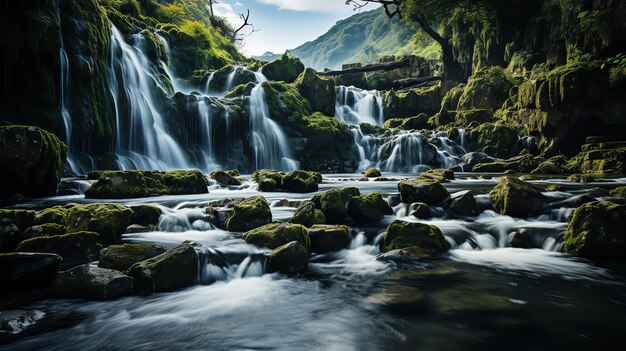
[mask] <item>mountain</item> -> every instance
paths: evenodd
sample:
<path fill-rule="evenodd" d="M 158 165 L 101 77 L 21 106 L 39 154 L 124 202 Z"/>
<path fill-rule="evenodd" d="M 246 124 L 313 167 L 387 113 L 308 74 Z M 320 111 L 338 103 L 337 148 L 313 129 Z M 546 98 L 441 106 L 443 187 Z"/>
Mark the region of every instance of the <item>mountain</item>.
<path fill-rule="evenodd" d="M 314 40 L 306 43 L 290 51 L 295 56 L 299 57 L 305 65 L 320 70 L 327 68 L 335 69 L 346 63 L 374 63 L 380 58 L 387 55 L 399 55 L 414 54 L 434 59 L 438 57 L 438 47 L 430 42 L 419 44 L 413 43 L 413 35 L 417 32 L 412 27 L 405 24 L 398 18 L 390 19 L 381 8 L 359 13 L 338 22 L 326 33 Z"/>

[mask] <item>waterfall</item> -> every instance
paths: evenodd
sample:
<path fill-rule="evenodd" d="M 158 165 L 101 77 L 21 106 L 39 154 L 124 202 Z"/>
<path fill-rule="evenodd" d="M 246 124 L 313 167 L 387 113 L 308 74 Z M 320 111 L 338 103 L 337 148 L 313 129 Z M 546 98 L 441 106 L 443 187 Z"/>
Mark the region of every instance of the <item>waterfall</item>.
<path fill-rule="evenodd" d="M 169 133 L 157 98 L 157 93 L 167 97 L 170 93 L 168 86 L 162 81 L 160 71 L 149 61 L 144 52 L 145 38 L 140 34 L 134 34 L 135 43 L 131 46 L 125 42 L 122 35 L 112 23 L 112 33 L 110 55 L 108 59 L 107 76 L 109 84 L 109 89 L 113 99 L 115 108 L 117 132 L 116 152 L 120 169 L 152 169 L 165 170 L 177 168 L 182 169 L 192 168 L 182 148 Z"/>
<path fill-rule="evenodd" d="M 378 91 L 368 91 L 353 87 L 339 86 L 337 89 L 336 112 L 336 118 L 346 123 L 353 124 L 364 122 L 375 125 L 382 125 L 384 122 L 383 99 Z"/>
<path fill-rule="evenodd" d="M 261 84 L 257 84 L 251 92 L 250 99 L 250 129 L 254 154 L 255 169 L 273 169 L 287 171 L 295 170 L 299 168 L 299 164 L 293 159 L 287 139 L 281 127 L 275 121 L 270 118 L 268 106 L 265 97 L 265 92 Z"/>
<path fill-rule="evenodd" d="M 61 73 L 60 82 L 60 109 L 65 131 L 65 141 L 67 148 L 67 163 L 68 171 L 73 174 L 76 175 L 83 173 L 76 161 L 75 158 L 72 140 L 72 120 L 70 112 L 67 105 L 67 100 L 70 81 L 69 65 L 69 61 L 67 53 L 62 44 L 60 51 L 60 69 Z"/>

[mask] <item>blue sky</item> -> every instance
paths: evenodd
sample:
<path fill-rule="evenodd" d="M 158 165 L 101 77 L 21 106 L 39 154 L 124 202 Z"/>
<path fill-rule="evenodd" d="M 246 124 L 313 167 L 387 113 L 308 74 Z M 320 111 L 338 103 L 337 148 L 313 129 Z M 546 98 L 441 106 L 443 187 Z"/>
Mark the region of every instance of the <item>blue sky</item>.
<path fill-rule="evenodd" d="M 254 24 L 256 31 L 246 38 L 242 50 L 248 55 L 258 55 L 268 51 L 281 53 L 288 49 L 292 49 L 325 33 L 338 20 L 349 17 L 355 13 L 351 6 L 345 5 L 345 0 L 217 0 L 220 2 L 215 5 L 215 12 L 225 17 L 236 26 L 242 22 L 237 15 L 250 9 L 250 22 Z"/>

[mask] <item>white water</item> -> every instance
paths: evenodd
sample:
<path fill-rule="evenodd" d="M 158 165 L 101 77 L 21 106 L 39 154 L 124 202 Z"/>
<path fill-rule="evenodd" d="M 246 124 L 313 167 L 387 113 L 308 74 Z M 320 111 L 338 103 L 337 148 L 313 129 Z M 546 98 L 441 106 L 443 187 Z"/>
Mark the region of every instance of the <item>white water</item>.
<path fill-rule="evenodd" d="M 374 125 L 382 125 L 384 122 L 383 99 L 378 91 L 368 91 L 353 87 L 339 86 L 337 90 L 336 113 L 335 118 L 349 124 L 357 124 L 364 122 Z"/>
<path fill-rule="evenodd" d="M 163 170 L 192 168 L 183 149 L 170 134 L 164 120 L 156 95 L 158 89 L 164 95 L 170 95 L 168 87 L 161 79 L 158 71 L 150 62 L 144 53 L 145 38 L 140 34 L 133 35 L 135 42 L 132 46 L 126 43 L 122 35 L 112 23 L 112 29 L 111 48 L 107 71 L 109 84 L 109 89 L 115 104 L 116 122 L 118 133 L 116 147 L 116 152 L 120 169 L 149 169 Z"/>
<path fill-rule="evenodd" d="M 254 161 L 255 169 L 273 169 L 287 171 L 295 170 L 299 168 L 299 164 L 293 158 L 287 138 L 282 129 L 271 117 L 269 113 L 269 109 L 265 97 L 265 92 L 262 84 L 259 84 L 253 89 L 250 96 L 250 129 L 252 140 L 252 145 L 254 152 Z"/>
<path fill-rule="evenodd" d="M 62 45 L 60 52 L 60 68 L 61 72 L 60 87 L 60 108 L 65 130 L 65 141 L 67 148 L 67 166 L 72 174 L 80 174 L 83 172 L 75 160 L 75 158 L 72 141 L 72 120 L 70 112 L 67 105 L 67 95 L 69 88 L 70 81 L 69 62 L 67 53 Z"/>

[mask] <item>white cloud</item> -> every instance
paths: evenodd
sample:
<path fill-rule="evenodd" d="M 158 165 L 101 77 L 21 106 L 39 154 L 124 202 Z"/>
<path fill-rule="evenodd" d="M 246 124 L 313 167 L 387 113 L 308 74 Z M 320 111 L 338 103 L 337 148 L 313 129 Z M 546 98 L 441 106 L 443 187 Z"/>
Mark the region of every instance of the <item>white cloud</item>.
<path fill-rule="evenodd" d="M 236 1 L 235 6 L 239 6 L 240 7 L 244 6 L 240 1 Z"/>
<path fill-rule="evenodd" d="M 240 22 L 239 14 L 235 12 L 231 4 L 225 3 L 218 3 L 213 5 L 213 9 L 216 15 L 224 18 L 233 25 L 235 25 Z"/>
<path fill-rule="evenodd" d="M 288 10 L 310 12 L 342 12 L 344 13 L 352 11 L 352 7 L 345 4 L 345 0 L 257 0 L 258 2 L 277 6 L 279 9 Z"/>

